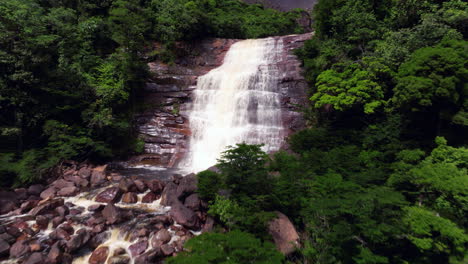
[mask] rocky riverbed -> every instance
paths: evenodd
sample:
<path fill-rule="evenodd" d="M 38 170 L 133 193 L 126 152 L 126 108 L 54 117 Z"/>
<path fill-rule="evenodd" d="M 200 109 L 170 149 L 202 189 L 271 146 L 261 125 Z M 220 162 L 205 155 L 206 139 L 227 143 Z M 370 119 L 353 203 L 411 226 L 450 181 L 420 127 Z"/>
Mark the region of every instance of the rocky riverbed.
<path fill-rule="evenodd" d="M 73 164 L 63 170 L 60 177 L 48 185 L 33 185 L 28 188 L 21 188 L 0 193 L 1 204 L 0 209 L 0 254 L 3 259 L 0 263 L 24 263 L 28 264 L 49 263 L 88 263 L 92 264 L 105 263 L 113 264 L 136 263 L 158 263 L 167 257 L 176 254 L 183 249 L 184 242 L 194 236 L 211 229 L 214 222 L 206 213 L 206 205 L 198 197 L 196 193 L 197 180 L 194 174 L 183 177 L 177 173 L 159 180 L 155 172 L 153 179 L 147 177 L 125 177 L 118 173 L 112 172 L 104 166 L 94 166 Z"/>

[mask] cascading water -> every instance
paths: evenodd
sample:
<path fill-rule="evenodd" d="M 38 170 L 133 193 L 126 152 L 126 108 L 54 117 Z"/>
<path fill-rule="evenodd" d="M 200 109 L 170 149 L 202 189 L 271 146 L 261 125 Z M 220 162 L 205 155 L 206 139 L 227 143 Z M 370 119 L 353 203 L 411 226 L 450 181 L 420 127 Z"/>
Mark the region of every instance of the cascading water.
<path fill-rule="evenodd" d="M 281 97 L 278 87 L 278 81 L 280 73 L 276 62 L 282 59 L 283 43 L 282 38 L 265 38 L 267 39 L 246 40 L 235 43 L 228 52 L 222 65 L 198 79 L 197 88 L 194 92 L 194 100 L 192 109 L 189 115 L 190 125 L 192 133 L 188 154 L 181 166 L 187 168 L 193 172 L 198 172 L 216 164 L 217 159 L 227 146 L 245 142 L 251 144 L 265 144 L 263 149 L 268 152 L 279 150 L 284 138 L 284 130 L 282 124 L 280 102 Z"/>

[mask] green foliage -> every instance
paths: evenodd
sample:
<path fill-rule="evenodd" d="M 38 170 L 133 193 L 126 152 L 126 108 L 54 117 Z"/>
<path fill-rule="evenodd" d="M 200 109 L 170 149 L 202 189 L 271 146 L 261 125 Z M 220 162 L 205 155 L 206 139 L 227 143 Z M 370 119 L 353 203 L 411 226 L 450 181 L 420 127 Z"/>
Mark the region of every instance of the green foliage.
<path fill-rule="evenodd" d="M 198 182 L 198 192 L 201 198 L 207 200 L 205 201 L 210 201 L 214 200 L 219 190 L 223 188 L 223 180 L 221 175 L 215 172 L 208 170 L 207 170 L 197 174 Z"/>
<path fill-rule="evenodd" d="M 208 263 L 212 264 L 223 263 L 242 264 L 246 263 L 257 264 L 268 264 L 283 263 L 284 258 L 274 247 L 270 242 L 262 242 L 250 234 L 238 231 L 232 231 L 225 234 L 215 233 L 206 233 L 199 236 L 188 241 L 186 245 L 187 251 L 181 253 L 176 257 L 168 259 L 168 264 L 203 264 Z"/>

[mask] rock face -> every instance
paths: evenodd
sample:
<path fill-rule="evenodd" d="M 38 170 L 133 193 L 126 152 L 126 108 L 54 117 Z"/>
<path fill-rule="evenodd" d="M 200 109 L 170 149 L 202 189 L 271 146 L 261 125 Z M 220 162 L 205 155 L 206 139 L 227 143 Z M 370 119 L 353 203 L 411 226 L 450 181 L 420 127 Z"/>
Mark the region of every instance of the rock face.
<path fill-rule="evenodd" d="M 137 120 L 140 136 L 145 142 L 145 154 L 136 157 L 132 162 L 156 165 L 167 167 L 174 167 L 186 154 L 191 133 L 188 118 L 193 98 L 192 92 L 196 87 L 198 77 L 221 65 L 228 49 L 239 40 L 217 39 L 208 39 L 195 44 L 178 44 L 178 51 L 186 53 L 171 66 L 158 61 L 149 63 L 149 67 L 152 74 L 146 85 L 145 103 L 154 107 L 138 115 Z M 306 92 L 307 84 L 301 73 L 301 63 L 292 52 L 295 48 L 302 46 L 304 41 L 312 37 L 312 32 L 307 34 L 279 37 L 284 46 L 282 59 L 277 62 L 277 66 L 283 77 L 278 84 L 282 94 L 281 105 L 283 125 L 286 129 L 285 136 L 305 126 L 302 115 L 295 111 L 295 106 L 307 100 Z M 304 27 L 310 27 L 310 18 L 306 12 L 299 18 Z M 186 54 L 198 54 L 197 56 Z"/>
<path fill-rule="evenodd" d="M 287 216 L 277 211 L 277 218 L 276 218 L 269 222 L 268 228 L 269 234 L 272 236 L 276 246 L 279 251 L 286 255 L 293 253 L 296 249 L 296 248 L 300 247 L 299 240 L 299 236 L 294 226 L 288 218 Z"/>

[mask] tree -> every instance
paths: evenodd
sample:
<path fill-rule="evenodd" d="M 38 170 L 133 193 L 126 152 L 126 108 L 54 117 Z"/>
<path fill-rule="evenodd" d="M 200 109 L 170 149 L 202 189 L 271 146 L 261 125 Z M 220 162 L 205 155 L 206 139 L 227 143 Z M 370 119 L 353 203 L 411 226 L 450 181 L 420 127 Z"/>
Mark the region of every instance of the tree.
<path fill-rule="evenodd" d="M 188 241 L 185 246 L 187 251 L 179 253 L 177 257 L 168 259 L 168 264 L 221 264 L 225 263 L 238 264 L 281 264 L 284 258 L 281 253 L 277 251 L 272 243 L 268 242 L 262 242 L 250 234 L 238 231 L 232 231 L 226 234 L 214 233 L 205 233 Z"/>

